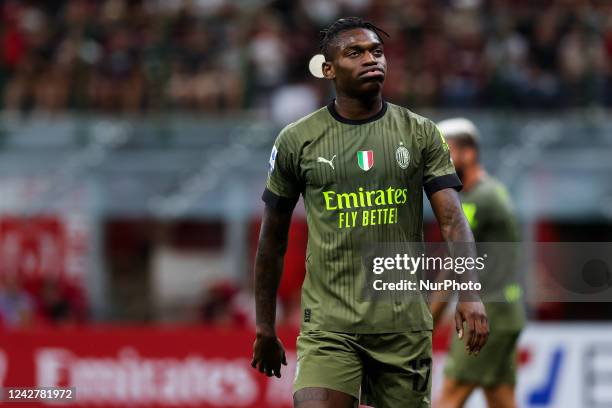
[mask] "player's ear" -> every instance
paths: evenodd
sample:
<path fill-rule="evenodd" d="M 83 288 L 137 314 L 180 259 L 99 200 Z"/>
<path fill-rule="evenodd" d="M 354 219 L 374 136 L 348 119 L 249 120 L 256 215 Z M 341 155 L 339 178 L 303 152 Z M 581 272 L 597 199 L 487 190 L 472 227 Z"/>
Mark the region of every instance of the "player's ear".
<path fill-rule="evenodd" d="M 324 61 L 322 67 L 322 71 L 325 79 L 327 79 L 331 80 L 335 79 L 335 71 L 332 63 L 328 61 Z"/>

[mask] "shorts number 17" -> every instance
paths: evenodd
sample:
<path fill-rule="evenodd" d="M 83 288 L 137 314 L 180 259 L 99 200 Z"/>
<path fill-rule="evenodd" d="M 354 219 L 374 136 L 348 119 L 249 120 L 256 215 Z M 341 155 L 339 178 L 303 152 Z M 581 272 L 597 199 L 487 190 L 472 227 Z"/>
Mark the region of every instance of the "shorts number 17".
<path fill-rule="evenodd" d="M 413 359 L 408 362 L 412 370 L 411 374 L 413 381 L 413 391 L 421 392 L 425 392 L 427 389 L 431 372 L 432 358 L 423 358 L 421 359 Z M 421 385 L 419 387 L 419 381 L 422 377 L 418 371 L 426 366 L 426 372 L 425 377 Z"/>

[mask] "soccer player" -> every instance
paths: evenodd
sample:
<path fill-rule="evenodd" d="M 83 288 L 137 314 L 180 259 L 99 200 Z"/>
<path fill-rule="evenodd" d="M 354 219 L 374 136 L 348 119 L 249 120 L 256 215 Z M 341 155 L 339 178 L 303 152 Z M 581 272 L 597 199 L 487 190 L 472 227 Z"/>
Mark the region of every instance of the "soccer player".
<path fill-rule="evenodd" d="M 375 408 L 430 407 L 431 337 L 433 322 L 427 301 L 379 302 L 362 298 L 367 273 L 361 259 L 363 246 L 384 242 L 417 242 L 422 240 L 423 188 L 427 195 L 440 225 L 442 236 L 449 242 L 474 242 L 457 194 L 462 185 L 451 162 L 447 144 L 432 122 L 404 108 L 384 101 L 381 94 L 387 69 L 381 29 L 359 18 L 351 17 L 337 20 L 322 32 L 320 47 L 326 61 L 322 65 L 323 76 L 334 83 L 336 98 L 330 104 L 284 128 L 275 141 L 270 158 L 267 182 L 263 197 L 265 207 L 255 264 L 256 332 L 252 365 L 269 376 L 280 376 L 281 364 L 286 364 L 285 351 L 275 332 L 276 294 L 280 279 L 292 211 L 301 193 L 305 204 L 309 233 L 306 260 L 307 271 L 301 298 L 302 318 L 300 334 L 297 341 L 297 370 L 294 385 L 294 406 L 301 408 L 347 408 L 357 406 L 360 393 Z M 488 324 L 483 304 L 478 300 L 459 302 L 456 311 L 458 333 L 472 353 L 479 352 L 488 337 Z"/>
<path fill-rule="evenodd" d="M 491 331 L 487 345 L 477 357 L 469 356 L 460 342 L 453 338 L 444 373 L 445 377 L 440 398 L 434 406 L 440 408 L 453 408 L 462 407 L 475 388 L 482 387 L 489 407 L 496 408 L 515 408 L 514 386 L 516 374 L 517 340 L 525 320 L 523 308 L 519 301 L 520 291 L 509 275 L 516 274 L 516 264 L 509 262 L 499 273 L 503 273 L 508 284 L 500 289 L 505 298 L 489 302 L 484 300 Z M 519 238 L 517 222 L 513 209 L 513 205 L 505 188 L 500 182 L 488 175 L 479 160 L 479 132 L 472 122 L 462 117 L 439 122 L 438 128 L 447 140 L 455 168 L 463 184 L 461 199 L 464 210 L 477 242 L 517 242 Z M 437 324 L 444 309 L 445 302 L 432 302 L 432 313 Z"/>

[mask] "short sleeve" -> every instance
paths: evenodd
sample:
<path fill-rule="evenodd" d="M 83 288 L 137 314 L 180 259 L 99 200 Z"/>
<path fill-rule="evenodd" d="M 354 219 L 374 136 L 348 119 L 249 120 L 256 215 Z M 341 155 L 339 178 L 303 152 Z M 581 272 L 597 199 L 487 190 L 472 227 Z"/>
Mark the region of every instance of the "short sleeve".
<path fill-rule="evenodd" d="M 462 189 L 462 184 L 456 173 L 455 169 L 450 157 L 449 147 L 440 131 L 435 124 L 431 123 L 431 130 L 425 139 L 424 156 L 424 162 L 423 185 L 428 198 L 437 191 L 447 188 L 452 188 L 458 191 Z"/>
<path fill-rule="evenodd" d="M 265 190 L 262 197 L 263 201 L 269 206 L 276 209 L 292 211 L 296 204 L 303 189 L 303 184 L 299 173 L 299 159 L 300 149 L 297 141 L 293 139 L 288 131 L 284 129 L 277 138 L 272 148 L 268 164 L 268 175 Z"/>

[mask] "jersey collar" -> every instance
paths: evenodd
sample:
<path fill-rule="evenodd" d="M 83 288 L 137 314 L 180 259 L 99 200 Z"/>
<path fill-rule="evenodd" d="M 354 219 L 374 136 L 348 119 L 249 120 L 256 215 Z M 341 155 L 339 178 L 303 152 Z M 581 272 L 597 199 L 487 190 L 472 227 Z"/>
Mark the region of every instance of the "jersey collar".
<path fill-rule="evenodd" d="M 368 118 L 356 120 L 352 119 L 345 118 L 339 115 L 335 107 L 335 98 L 326 106 L 329 112 L 333 118 L 342 123 L 354 125 L 358 125 L 373 122 L 383 117 L 386 112 L 387 108 L 387 102 L 383 100 L 382 103 L 382 107 L 380 111 L 374 115 Z"/>

